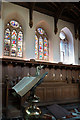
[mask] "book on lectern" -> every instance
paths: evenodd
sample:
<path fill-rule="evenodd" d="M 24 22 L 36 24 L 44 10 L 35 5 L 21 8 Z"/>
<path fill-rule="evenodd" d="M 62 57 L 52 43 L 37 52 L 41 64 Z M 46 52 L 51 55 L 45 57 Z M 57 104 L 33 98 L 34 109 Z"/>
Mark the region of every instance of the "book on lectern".
<path fill-rule="evenodd" d="M 33 77 L 23 77 L 22 81 L 21 79 L 14 87 L 11 88 L 15 90 L 17 94 L 18 94 L 22 97 L 23 96 L 30 90 L 31 90 L 31 87 L 32 89 L 35 85 L 36 87 L 42 82 L 43 78 L 47 75 L 45 74 L 49 74 L 47 72 L 42 75 L 37 76 Z"/>

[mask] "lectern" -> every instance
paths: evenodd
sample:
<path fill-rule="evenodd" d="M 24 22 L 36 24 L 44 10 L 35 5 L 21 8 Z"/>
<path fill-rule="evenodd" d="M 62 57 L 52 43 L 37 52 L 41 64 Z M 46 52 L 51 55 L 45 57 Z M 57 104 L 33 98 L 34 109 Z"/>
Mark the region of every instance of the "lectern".
<path fill-rule="evenodd" d="M 39 98 L 35 95 L 35 90 L 38 85 L 42 82 L 44 77 L 49 73 L 47 72 L 45 72 L 45 73 L 41 75 L 39 74 L 34 77 L 25 77 L 12 88 L 16 91 L 17 95 L 18 94 L 22 97 L 23 96 L 28 92 L 30 91 L 30 95 L 27 99 L 28 103 L 29 101 L 30 106 L 29 107 L 25 109 L 24 114 L 24 119 L 27 120 L 27 119 L 32 120 L 32 119 L 35 120 L 40 117 L 41 113 L 41 109 L 40 111 L 39 107 L 37 107 L 35 103 L 39 102 Z"/>

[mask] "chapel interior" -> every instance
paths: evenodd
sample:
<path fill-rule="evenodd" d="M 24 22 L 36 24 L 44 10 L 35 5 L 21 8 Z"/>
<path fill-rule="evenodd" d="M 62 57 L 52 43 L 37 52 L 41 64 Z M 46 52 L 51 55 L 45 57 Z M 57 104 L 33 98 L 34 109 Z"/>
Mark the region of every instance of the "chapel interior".
<path fill-rule="evenodd" d="M 35 86 L 35 94 L 40 100 L 37 105 L 42 111 L 40 118 L 36 118 L 32 120 L 76 120 L 80 120 L 80 2 L 56 2 L 51 1 L 47 2 L 23 2 L 22 0 L 19 2 L 8 2 L 5 0 L 5 2 L 0 2 L 0 37 L 1 35 L 0 44 L 0 97 L 1 95 L 0 104 L 0 120 L 29 120 L 24 118 L 24 109 L 29 106 L 27 99 L 30 94 L 30 89 L 25 95 L 21 96 L 15 92 L 12 88 L 21 81 L 24 77 L 28 78 L 32 78 L 38 76 L 38 77 L 46 73 L 47 73 L 40 83 Z"/>

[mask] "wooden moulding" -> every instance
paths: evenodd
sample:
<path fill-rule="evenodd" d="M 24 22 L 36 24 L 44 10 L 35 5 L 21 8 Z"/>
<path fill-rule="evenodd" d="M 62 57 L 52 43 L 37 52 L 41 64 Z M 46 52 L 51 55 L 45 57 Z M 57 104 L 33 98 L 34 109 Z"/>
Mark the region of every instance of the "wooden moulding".
<path fill-rule="evenodd" d="M 35 59 L 27 60 L 22 60 L 14 59 L 4 58 L 0 58 L 0 63 L 1 61 L 3 65 L 6 64 L 4 65 L 12 64 L 16 66 L 17 65 L 23 66 L 23 67 L 27 65 L 28 66 L 30 67 L 35 66 L 35 67 L 40 65 L 44 65 L 44 68 L 47 68 L 52 69 L 50 68 L 58 69 L 62 69 L 60 70 L 65 69 L 68 70 L 66 69 L 75 70 L 79 70 L 80 69 L 80 65 L 75 65 L 69 64 L 65 65 L 67 64 L 57 63 L 46 62 L 38 61 L 33 60 Z"/>

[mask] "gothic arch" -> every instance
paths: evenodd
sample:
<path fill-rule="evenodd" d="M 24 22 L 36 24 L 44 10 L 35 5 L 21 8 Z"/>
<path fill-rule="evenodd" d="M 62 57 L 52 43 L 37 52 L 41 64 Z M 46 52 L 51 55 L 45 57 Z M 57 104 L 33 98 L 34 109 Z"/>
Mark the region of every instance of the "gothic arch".
<path fill-rule="evenodd" d="M 51 36 L 51 30 L 49 24 L 44 20 L 39 21 L 36 25 L 36 26 L 35 30 L 39 28 L 43 28 L 43 30 L 47 33 L 48 41 L 48 60 L 46 61 L 50 61 L 51 57 L 49 56 L 52 56 L 50 50 L 51 52 L 51 47 L 52 49 L 51 44 L 51 38 L 52 34 Z"/>
<path fill-rule="evenodd" d="M 69 53 L 69 59 L 65 61 L 64 62 L 64 63 L 69 64 L 74 64 L 74 45 L 73 36 L 70 30 L 66 27 L 62 28 L 60 32 L 63 31 L 65 34 L 68 41 L 68 45 Z"/>

